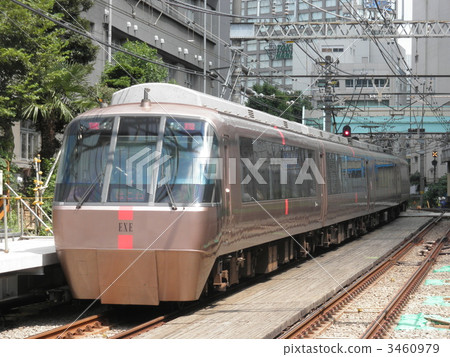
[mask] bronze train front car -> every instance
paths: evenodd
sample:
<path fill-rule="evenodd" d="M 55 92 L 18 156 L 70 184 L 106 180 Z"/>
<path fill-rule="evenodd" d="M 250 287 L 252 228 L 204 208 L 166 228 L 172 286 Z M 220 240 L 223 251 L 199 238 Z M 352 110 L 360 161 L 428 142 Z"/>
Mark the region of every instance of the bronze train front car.
<path fill-rule="evenodd" d="M 73 120 L 66 129 L 57 181 L 54 205 L 54 226 L 56 250 L 75 299 L 98 299 L 107 304 L 157 305 L 162 301 L 193 301 L 209 289 L 222 290 L 243 278 L 273 271 L 280 265 L 313 251 L 316 246 L 328 246 L 369 230 L 380 222 L 394 217 L 405 205 L 409 190 L 406 161 L 384 153 L 378 148 L 291 122 L 182 87 L 168 84 L 143 84 L 114 93 L 111 107 L 93 109 Z"/>

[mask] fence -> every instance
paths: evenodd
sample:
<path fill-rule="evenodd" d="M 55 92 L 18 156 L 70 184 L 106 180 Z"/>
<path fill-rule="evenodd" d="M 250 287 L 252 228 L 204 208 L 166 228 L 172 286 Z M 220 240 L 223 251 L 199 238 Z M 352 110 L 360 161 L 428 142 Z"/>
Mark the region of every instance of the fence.
<path fill-rule="evenodd" d="M 9 252 L 8 239 L 13 238 L 29 238 L 39 236 L 45 236 L 52 235 L 51 218 L 44 210 L 42 206 L 47 200 L 52 201 L 52 197 L 44 197 L 40 202 L 36 202 L 34 197 L 22 197 L 15 192 L 9 185 L 6 185 L 13 195 L 0 197 L 0 221 L 2 221 L 2 229 L 0 229 L 0 239 L 4 239 L 5 252 Z"/>

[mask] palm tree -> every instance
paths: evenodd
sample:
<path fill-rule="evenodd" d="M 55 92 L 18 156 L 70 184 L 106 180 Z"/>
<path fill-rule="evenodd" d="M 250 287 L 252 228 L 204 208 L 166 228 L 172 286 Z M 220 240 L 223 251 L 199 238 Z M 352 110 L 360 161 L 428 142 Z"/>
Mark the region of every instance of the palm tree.
<path fill-rule="evenodd" d="M 23 110 L 22 115 L 23 119 L 32 120 L 35 124 L 38 131 L 40 132 L 43 144 L 40 152 L 42 157 L 47 158 L 52 158 L 61 145 L 57 139 L 57 134 L 62 132 L 66 124 L 81 112 L 95 106 L 95 97 L 90 95 L 91 88 L 87 85 L 86 78 L 91 69 L 88 65 L 62 63 L 56 67 L 48 67 L 40 77 L 39 84 L 35 89 L 29 103 Z"/>

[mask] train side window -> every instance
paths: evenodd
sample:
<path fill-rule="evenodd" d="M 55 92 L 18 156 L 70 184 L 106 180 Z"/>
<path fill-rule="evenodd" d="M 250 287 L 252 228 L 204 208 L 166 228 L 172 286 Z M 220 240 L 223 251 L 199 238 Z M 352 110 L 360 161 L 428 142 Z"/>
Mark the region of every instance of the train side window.
<path fill-rule="evenodd" d="M 312 197 L 316 195 L 316 182 L 314 178 L 297 183 L 298 178 L 305 160 L 314 158 L 314 150 L 276 143 L 260 139 L 255 141 L 249 138 L 240 137 L 241 197 L 243 202 L 250 202 L 253 198 L 259 201 L 304 197 Z M 284 181 L 284 171 L 282 176 L 280 163 L 271 161 L 272 158 L 277 159 L 286 159 L 290 162 L 286 165 L 286 181 Z"/>
<path fill-rule="evenodd" d="M 367 183 L 365 179 L 365 164 L 364 159 L 358 157 L 348 156 L 336 153 L 327 153 L 326 156 L 327 180 L 328 192 L 329 195 L 345 193 L 364 192 L 367 188 Z"/>

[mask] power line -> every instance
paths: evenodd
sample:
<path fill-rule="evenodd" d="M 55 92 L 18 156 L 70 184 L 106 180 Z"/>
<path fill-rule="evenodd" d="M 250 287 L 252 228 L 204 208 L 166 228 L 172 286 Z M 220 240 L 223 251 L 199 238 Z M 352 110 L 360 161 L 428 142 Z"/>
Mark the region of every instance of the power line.
<path fill-rule="evenodd" d="M 172 65 L 157 61 L 152 60 L 144 56 L 139 55 L 129 51 L 121 47 L 114 44 L 109 44 L 105 41 L 96 38 L 92 35 L 79 30 L 69 23 L 64 22 L 53 18 L 17 0 L 10 0 L 20 6 L 38 15 L 43 17 L 48 20 L 51 21 L 59 26 L 92 40 L 107 47 L 111 47 L 113 49 L 124 53 L 147 62 L 155 64 L 171 69 L 177 70 L 183 72 L 200 76 L 203 76 L 203 73 L 198 71 L 190 70 L 183 69 L 182 67 Z"/>

